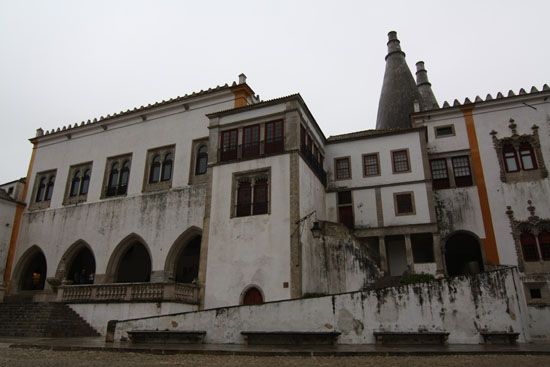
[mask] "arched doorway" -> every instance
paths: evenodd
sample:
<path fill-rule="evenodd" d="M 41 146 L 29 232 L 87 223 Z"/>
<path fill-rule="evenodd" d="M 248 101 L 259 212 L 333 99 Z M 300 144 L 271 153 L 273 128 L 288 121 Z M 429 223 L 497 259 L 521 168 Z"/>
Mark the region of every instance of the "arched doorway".
<path fill-rule="evenodd" d="M 44 290 L 47 271 L 46 259 L 42 251 L 37 247 L 33 247 L 22 257 L 22 267 L 19 278 L 19 290 L 26 291 Z"/>
<path fill-rule="evenodd" d="M 445 247 L 445 257 L 448 276 L 453 276 L 479 273 L 484 270 L 482 253 L 479 240 L 474 234 L 463 231 L 452 233 L 448 238 Z"/>
<path fill-rule="evenodd" d="M 201 236 L 196 236 L 182 249 L 177 257 L 176 265 L 174 271 L 175 282 L 183 283 L 191 283 L 198 278 L 199 264 L 200 256 Z"/>
<path fill-rule="evenodd" d="M 253 305 L 262 304 L 264 301 L 263 295 L 261 291 L 257 288 L 255 287 L 251 287 L 247 289 L 246 290 L 242 296 L 242 300 L 241 304 L 244 305 Z"/>
<path fill-rule="evenodd" d="M 73 284 L 92 284 L 94 280 L 95 272 L 96 265 L 94 256 L 91 250 L 86 246 L 81 246 L 76 253 L 70 262 L 66 274 L 66 279 L 73 282 Z"/>
<path fill-rule="evenodd" d="M 151 259 L 148 251 L 142 243 L 136 241 L 131 243 L 124 251 L 121 257 L 117 267 L 115 279 L 115 283 L 149 282 L 151 273 Z"/>

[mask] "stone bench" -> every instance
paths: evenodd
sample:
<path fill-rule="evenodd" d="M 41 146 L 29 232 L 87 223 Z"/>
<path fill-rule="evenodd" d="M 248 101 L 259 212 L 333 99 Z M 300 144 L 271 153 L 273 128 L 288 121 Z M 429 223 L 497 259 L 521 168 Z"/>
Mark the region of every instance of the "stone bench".
<path fill-rule="evenodd" d="M 377 344 L 398 344 L 402 345 L 411 344 L 417 345 L 421 344 L 426 345 L 442 345 L 446 344 L 449 333 L 448 332 L 432 331 L 404 332 L 397 332 L 375 331 L 373 332 Z"/>
<path fill-rule="evenodd" d="M 133 330 L 128 332 L 129 339 L 133 343 L 141 343 L 164 344 L 199 344 L 203 343 L 206 332 L 204 331 L 172 331 L 166 330 L 162 331 L 156 330 Z"/>
<path fill-rule="evenodd" d="M 337 339 L 341 332 L 305 332 L 283 331 L 262 332 L 256 331 L 242 331 L 241 334 L 246 338 L 247 344 L 252 345 L 332 345 L 336 344 Z"/>
<path fill-rule="evenodd" d="M 519 334 L 518 332 L 498 331 L 489 331 L 485 330 L 480 332 L 481 336 L 483 337 L 484 343 L 489 344 L 516 344 Z"/>

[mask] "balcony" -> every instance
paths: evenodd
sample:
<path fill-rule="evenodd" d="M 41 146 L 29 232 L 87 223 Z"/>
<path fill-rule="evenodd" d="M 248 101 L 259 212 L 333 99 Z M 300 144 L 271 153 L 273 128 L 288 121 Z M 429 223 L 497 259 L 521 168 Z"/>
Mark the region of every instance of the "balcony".
<path fill-rule="evenodd" d="M 324 170 L 321 163 L 317 159 L 306 146 L 302 145 L 300 150 L 300 154 L 309 166 L 310 168 L 319 179 L 324 186 L 326 186 L 327 182 L 326 172 Z"/>
<path fill-rule="evenodd" d="M 193 284 L 179 283 L 171 282 L 173 283 L 124 283 L 104 284 L 82 285 L 71 285 L 59 286 L 57 294 L 57 301 L 68 303 L 94 303 L 117 302 L 158 302 L 167 301 L 192 304 L 198 304 L 199 287 Z"/>
<path fill-rule="evenodd" d="M 269 141 L 262 141 L 243 144 L 236 146 L 229 146 L 223 147 L 218 150 L 218 158 L 219 162 L 229 162 L 241 160 L 245 160 L 257 158 L 272 155 L 279 154 L 284 152 L 284 138 L 280 137 Z"/>

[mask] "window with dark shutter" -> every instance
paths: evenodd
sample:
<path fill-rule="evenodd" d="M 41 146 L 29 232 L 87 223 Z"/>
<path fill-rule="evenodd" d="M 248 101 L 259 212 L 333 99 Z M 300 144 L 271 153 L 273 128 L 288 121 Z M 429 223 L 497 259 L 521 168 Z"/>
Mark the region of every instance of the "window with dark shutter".
<path fill-rule="evenodd" d="M 469 160 L 468 156 L 461 156 L 457 157 L 453 157 L 452 161 L 455 183 L 457 187 L 471 186 L 473 184 L 472 177 Z"/>
<path fill-rule="evenodd" d="M 520 237 L 520 241 L 523 254 L 523 257 L 526 262 L 532 262 L 539 261 L 539 256 L 537 248 L 536 237 L 532 234 L 527 232 L 523 232 Z"/>
<path fill-rule="evenodd" d="M 338 218 L 338 221 L 343 224 L 350 229 L 354 229 L 354 220 L 352 200 L 352 191 L 339 191 L 337 194 Z"/>
<path fill-rule="evenodd" d="M 414 214 L 415 211 L 414 208 L 412 193 L 394 193 L 395 201 L 395 207 L 396 215 L 401 215 Z"/>
<path fill-rule="evenodd" d="M 442 189 L 450 187 L 450 182 L 447 167 L 446 159 L 434 159 L 430 161 L 432 177 L 433 189 Z"/>

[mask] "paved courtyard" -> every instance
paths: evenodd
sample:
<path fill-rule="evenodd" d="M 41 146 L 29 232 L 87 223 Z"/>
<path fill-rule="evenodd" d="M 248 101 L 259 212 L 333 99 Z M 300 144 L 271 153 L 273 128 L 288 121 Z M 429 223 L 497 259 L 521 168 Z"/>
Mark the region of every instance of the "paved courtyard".
<path fill-rule="evenodd" d="M 69 352 L 34 349 L 0 348 L 0 366 L 18 367 L 35 366 L 95 366 L 123 367 L 160 366 L 213 366 L 236 367 L 259 366 L 265 367 L 274 366 L 278 367 L 287 366 L 359 366 L 375 366 L 379 367 L 402 366 L 410 367 L 443 366 L 478 366 L 483 367 L 550 366 L 550 356 L 492 355 L 401 356 L 386 357 L 378 356 L 343 357 L 296 357 L 292 356 L 278 357 L 233 356 L 229 355 L 202 355 L 192 354 L 158 355 L 124 352 L 74 351 Z"/>

